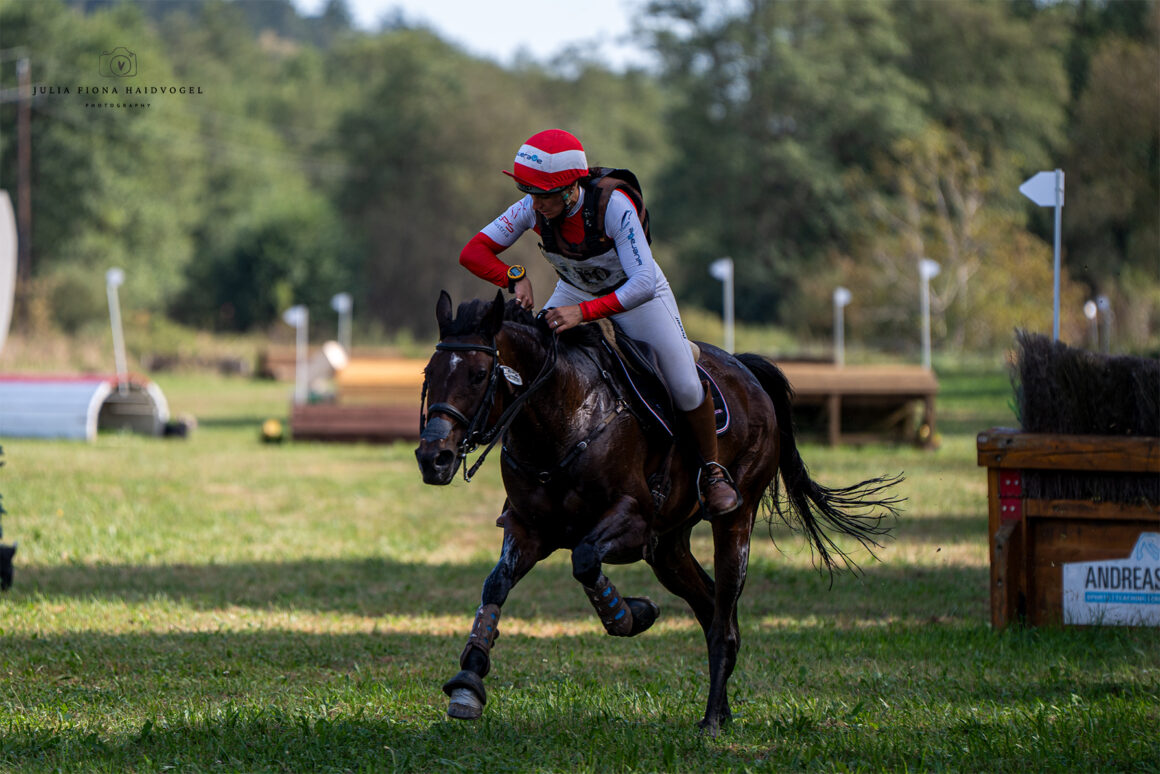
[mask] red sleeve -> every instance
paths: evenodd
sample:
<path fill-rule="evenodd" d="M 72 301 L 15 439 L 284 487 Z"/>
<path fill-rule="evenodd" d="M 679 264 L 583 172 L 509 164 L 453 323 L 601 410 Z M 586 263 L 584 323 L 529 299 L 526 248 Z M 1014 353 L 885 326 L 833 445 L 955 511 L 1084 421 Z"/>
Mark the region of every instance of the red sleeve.
<path fill-rule="evenodd" d="M 509 266 L 498 259 L 497 255 L 506 249 L 480 231 L 462 249 L 459 259 L 460 264 L 477 276 L 490 282 L 500 287 L 506 288 L 508 284 L 507 273 Z"/>
<path fill-rule="evenodd" d="M 589 321 L 610 316 L 625 311 L 614 292 L 580 304 L 583 320 Z"/>

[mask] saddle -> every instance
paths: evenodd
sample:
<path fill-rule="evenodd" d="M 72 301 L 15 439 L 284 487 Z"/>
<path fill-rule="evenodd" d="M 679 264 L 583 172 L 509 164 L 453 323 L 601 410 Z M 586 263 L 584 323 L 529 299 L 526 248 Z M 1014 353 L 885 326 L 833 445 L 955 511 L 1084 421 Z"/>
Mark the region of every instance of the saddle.
<path fill-rule="evenodd" d="M 660 368 L 655 350 L 646 342 L 629 337 L 611 320 L 604 318 L 595 322 L 601 333 L 600 345 L 609 355 L 628 393 L 624 397 L 647 431 L 655 431 L 674 439 L 676 412 L 669 387 Z M 728 430 L 730 419 L 729 407 L 718 385 L 703 367 L 697 361 L 696 366 L 702 383 L 706 385 L 713 399 L 717 436 L 721 435 Z M 700 347 L 690 340 L 695 362 L 700 359 Z"/>
<path fill-rule="evenodd" d="M 671 490 L 670 468 L 677 447 L 686 444 L 677 434 L 676 412 L 669 387 L 663 377 L 655 351 L 646 343 L 629 337 L 612 321 L 603 319 L 580 327 L 584 330 L 582 349 L 598 367 L 620 402 L 637 420 L 645 434 L 667 443 L 668 450 L 658 468 L 647 475 L 654 507 L 659 512 L 663 507 Z M 508 465 L 532 479 L 546 484 L 568 469 L 575 460 L 620 412 L 620 407 L 550 468 L 516 459 L 505 444 L 501 451 L 501 459 Z M 728 430 L 730 423 L 730 412 L 721 390 L 705 369 L 698 363 L 696 367 L 714 400 L 716 431 L 719 436 Z M 693 343 L 694 360 L 699 359 L 699 348 Z M 607 358 L 600 358 L 597 352 L 602 349 Z M 497 525 L 502 526 L 502 516 Z"/>

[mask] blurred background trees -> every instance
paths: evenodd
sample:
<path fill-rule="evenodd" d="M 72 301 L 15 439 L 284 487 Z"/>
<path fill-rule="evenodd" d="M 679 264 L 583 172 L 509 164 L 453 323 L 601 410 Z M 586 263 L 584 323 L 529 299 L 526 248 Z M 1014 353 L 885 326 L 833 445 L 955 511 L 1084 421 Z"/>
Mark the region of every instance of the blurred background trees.
<path fill-rule="evenodd" d="M 260 331 L 276 324 L 287 305 L 307 303 L 314 319 L 328 319 L 331 295 L 352 292 L 359 324 L 386 334 L 432 335 L 432 302 L 445 287 L 457 298 L 495 292 L 456 263 L 461 244 L 519 196 L 501 170 L 525 137 L 549 125 L 569 128 L 585 142 L 591 163 L 631 167 L 640 176 L 653 218 L 654 248 L 685 306 L 720 310 L 720 285 L 708 276 L 707 264 L 726 254 L 736 261 L 738 319 L 783 328 L 802 338 L 828 336 L 834 286 L 855 291 L 846 322 L 867 345 L 913 355 L 918 311 L 918 259 L 934 259 L 943 269 L 931 283 L 936 345 L 954 353 L 1007 347 L 1016 326 L 1045 331 L 1051 318 L 1051 212 L 1022 199 L 1017 185 L 1037 170 L 1066 170 L 1064 338 L 1083 343 L 1082 302 L 1099 294 L 1113 300 L 1120 345 L 1140 351 L 1160 350 L 1160 19 L 1155 1 L 924 0 L 655 0 L 637 5 L 638 43 L 657 55 L 652 70 L 613 71 L 580 49 L 548 62 L 499 67 L 396 17 L 374 32 L 355 30 L 344 0 L 331 0 L 317 17 L 302 17 L 289 1 L 0 0 L 0 187 L 13 190 L 18 176 L 14 59 L 27 56 L 36 86 L 71 88 L 72 94 L 37 92 L 32 100 L 32 262 L 17 301 L 17 325 L 74 331 L 104 316 L 102 274 L 111 265 L 127 270 L 122 298 L 150 313 L 211 331 Z M 148 109 L 92 109 L 76 87 L 109 85 L 97 72 L 97 54 L 120 45 L 136 52 L 140 71 L 117 85 L 197 85 L 201 94 L 152 98 Z M 511 258 L 527 263 L 543 295 L 552 279 L 530 236 L 512 248 Z"/>

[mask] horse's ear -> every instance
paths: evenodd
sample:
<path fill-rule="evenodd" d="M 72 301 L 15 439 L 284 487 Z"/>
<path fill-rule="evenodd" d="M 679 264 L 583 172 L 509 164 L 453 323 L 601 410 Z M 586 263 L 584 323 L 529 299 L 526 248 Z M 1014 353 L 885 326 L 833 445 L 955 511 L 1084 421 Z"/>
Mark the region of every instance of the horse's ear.
<path fill-rule="evenodd" d="M 483 332 L 493 337 L 499 332 L 503 324 L 505 305 L 503 290 L 501 289 L 497 294 L 493 303 L 488 311 L 485 315 L 481 325 Z"/>
<path fill-rule="evenodd" d="M 444 336 L 445 331 L 452 321 L 452 301 L 450 296 L 445 290 L 441 290 L 440 296 L 437 302 L 436 309 L 436 316 L 441 340 Z"/>

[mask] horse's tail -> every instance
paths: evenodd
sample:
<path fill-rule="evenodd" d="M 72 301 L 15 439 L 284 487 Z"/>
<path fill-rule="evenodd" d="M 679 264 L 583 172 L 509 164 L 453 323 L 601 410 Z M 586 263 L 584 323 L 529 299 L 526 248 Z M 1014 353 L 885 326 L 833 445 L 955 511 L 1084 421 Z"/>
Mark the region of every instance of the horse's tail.
<path fill-rule="evenodd" d="M 773 402 L 780 439 L 779 471 L 785 486 L 788 512 L 783 508 L 776 476 L 767 491 L 766 507 L 788 525 L 803 531 L 825 567 L 832 573 L 843 566 L 856 570 L 857 564 L 827 533 L 827 528 L 856 539 L 874 556 L 874 548 L 881 548 L 880 538 L 889 534 L 890 526 L 882 523 L 889 517 L 896 517 L 903 498 L 890 493 L 890 488 L 902 480 L 902 475 L 875 477 L 844 488 L 825 487 L 812 480 L 800 456 L 795 440 L 791 401 L 794 393 L 784 373 L 768 359 L 756 354 L 741 354 L 736 358 L 754 374 Z"/>

